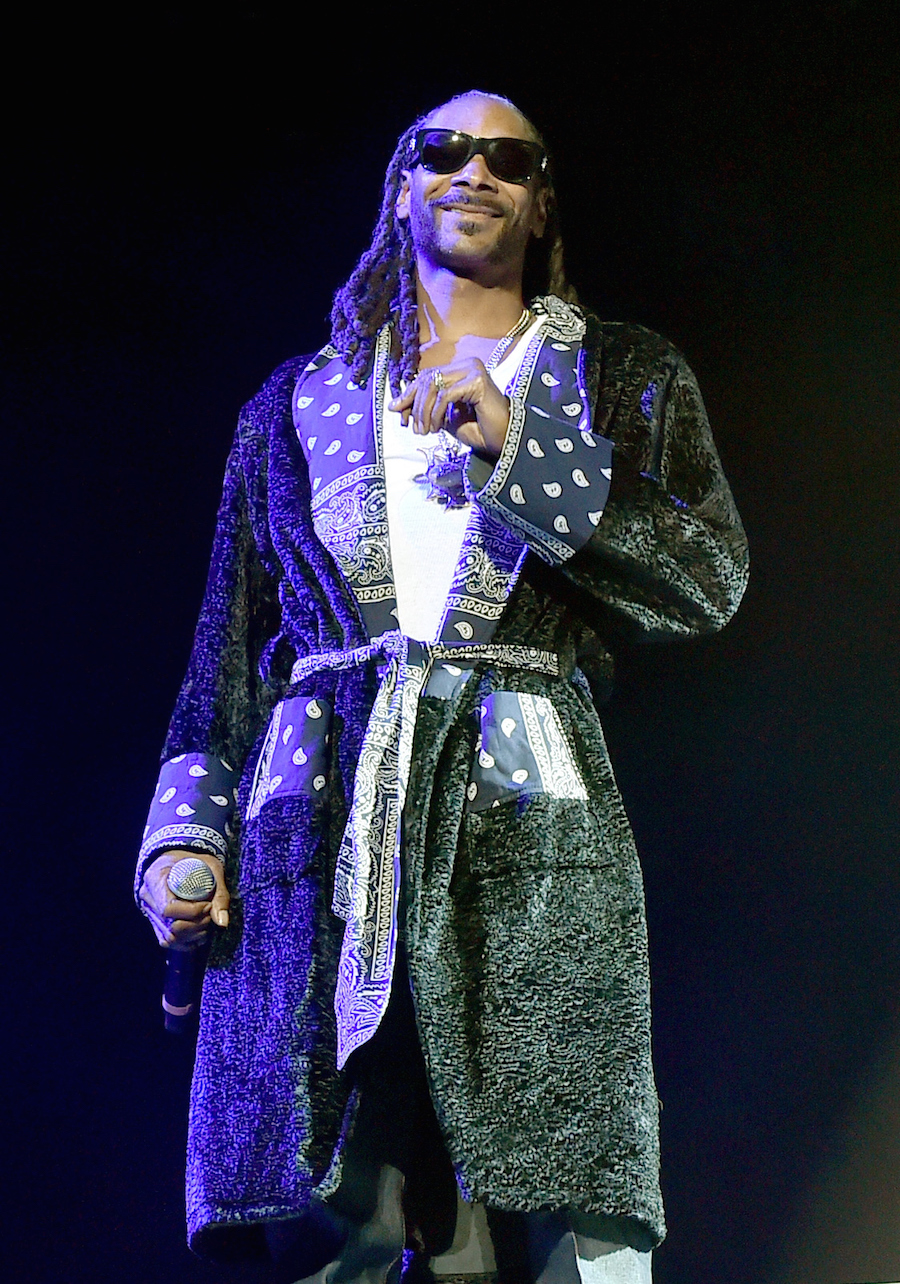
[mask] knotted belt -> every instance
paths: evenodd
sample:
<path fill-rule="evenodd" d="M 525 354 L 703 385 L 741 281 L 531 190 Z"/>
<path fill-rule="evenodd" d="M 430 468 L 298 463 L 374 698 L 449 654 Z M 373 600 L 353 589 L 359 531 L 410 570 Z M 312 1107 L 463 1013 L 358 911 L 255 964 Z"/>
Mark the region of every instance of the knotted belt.
<path fill-rule="evenodd" d="M 400 863 L 401 819 L 405 803 L 419 698 L 436 661 L 461 662 L 466 668 L 481 660 L 555 676 L 559 675 L 559 656 L 536 648 L 495 644 L 458 645 L 416 642 L 398 631 L 391 631 L 353 650 L 327 652 L 298 659 L 291 674 L 295 683 L 318 672 L 349 670 L 381 657 L 386 663 L 362 743 L 350 809 L 337 860 L 332 910 L 346 922 L 342 945 L 334 1003 L 337 1020 L 337 1065 L 342 1068 L 353 1051 L 374 1036 L 388 1003 L 396 951 Z"/>

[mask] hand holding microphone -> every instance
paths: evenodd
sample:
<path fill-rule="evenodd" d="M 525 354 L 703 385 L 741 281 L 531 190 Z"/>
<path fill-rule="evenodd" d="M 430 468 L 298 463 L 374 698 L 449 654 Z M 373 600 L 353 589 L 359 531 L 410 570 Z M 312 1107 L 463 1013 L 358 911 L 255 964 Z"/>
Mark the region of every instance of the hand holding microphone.
<path fill-rule="evenodd" d="M 167 1030 L 181 1031 L 190 1025 L 198 993 L 209 929 L 212 923 L 222 927 L 227 926 L 229 899 L 221 864 L 216 858 L 187 851 L 168 851 L 159 856 L 145 871 L 140 893 L 142 905 L 159 941 L 167 950 L 166 980 L 163 1000 Z"/>

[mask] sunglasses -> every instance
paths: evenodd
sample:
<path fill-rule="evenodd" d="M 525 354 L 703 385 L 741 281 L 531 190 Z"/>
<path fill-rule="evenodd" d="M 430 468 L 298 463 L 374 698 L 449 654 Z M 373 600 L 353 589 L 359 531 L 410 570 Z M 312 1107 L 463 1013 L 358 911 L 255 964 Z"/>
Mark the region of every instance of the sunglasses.
<path fill-rule="evenodd" d="M 457 172 L 465 166 L 474 155 L 482 155 L 490 172 L 501 181 L 517 184 L 526 184 L 538 171 L 543 175 L 547 168 L 547 157 L 543 147 L 536 142 L 507 137 L 489 138 L 477 138 L 455 130 L 435 128 L 426 128 L 416 132 L 410 144 L 409 163 L 411 167 L 420 164 L 430 172 L 443 175 Z"/>

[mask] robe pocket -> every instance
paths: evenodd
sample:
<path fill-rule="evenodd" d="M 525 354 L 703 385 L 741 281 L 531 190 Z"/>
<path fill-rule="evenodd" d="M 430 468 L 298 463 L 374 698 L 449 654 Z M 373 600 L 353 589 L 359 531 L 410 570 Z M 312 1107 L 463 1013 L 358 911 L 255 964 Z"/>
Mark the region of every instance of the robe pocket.
<path fill-rule="evenodd" d="M 532 879 L 551 875 L 562 878 L 567 884 L 574 871 L 582 871 L 593 894 L 597 895 L 597 877 L 607 880 L 620 860 L 614 829 L 599 825 L 592 807 L 577 799 L 559 799 L 543 794 L 524 794 L 511 804 L 467 814 L 462 825 L 462 850 L 456 873 L 464 879 L 467 873 L 478 883 L 499 878 L 510 881 L 509 896 L 514 885 L 523 896 L 542 893 Z"/>
<path fill-rule="evenodd" d="M 268 801 L 293 796 L 324 797 L 327 781 L 327 758 L 332 712 L 332 702 L 321 697 L 297 696 L 280 701 L 273 711 L 255 770 L 246 812 L 246 822 L 253 821 Z"/>
<path fill-rule="evenodd" d="M 558 712 L 547 696 L 501 690 L 490 693 L 475 712 L 480 724 L 475 756 L 467 787 L 466 811 L 479 812 L 499 807 L 501 803 L 528 795 L 541 794 L 554 798 L 587 802 L 588 796 L 582 775 L 564 732 Z"/>

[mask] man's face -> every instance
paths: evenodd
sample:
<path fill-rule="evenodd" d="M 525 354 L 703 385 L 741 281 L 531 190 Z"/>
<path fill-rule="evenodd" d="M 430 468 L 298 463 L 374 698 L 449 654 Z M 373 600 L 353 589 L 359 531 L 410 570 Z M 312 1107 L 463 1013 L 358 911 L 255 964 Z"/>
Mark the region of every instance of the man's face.
<path fill-rule="evenodd" d="M 463 275 L 492 281 L 521 278 L 526 247 L 532 235 L 542 236 L 546 223 L 546 200 L 536 176 L 526 184 L 508 183 L 493 176 L 482 155 L 475 155 L 457 172 L 443 175 L 433 174 L 420 165 L 405 174 L 396 206 L 397 217 L 409 220 L 417 258 Z M 474 95 L 436 109 L 426 121 L 431 126 L 459 130 L 476 137 L 511 137 L 532 140 L 528 126 L 515 110 L 496 100 Z"/>

